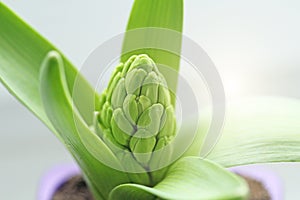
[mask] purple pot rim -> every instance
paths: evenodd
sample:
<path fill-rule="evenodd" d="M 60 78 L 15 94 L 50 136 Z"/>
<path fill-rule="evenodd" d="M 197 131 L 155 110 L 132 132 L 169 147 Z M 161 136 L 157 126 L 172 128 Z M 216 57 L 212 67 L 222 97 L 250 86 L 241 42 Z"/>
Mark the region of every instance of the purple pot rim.
<path fill-rule="evenodd" d="M 40 200 L 52 200 L 52 198 L 54 194 L 60 186 L 64 183 L 71 177 L 80 174 L 80 168 L 75 164 L 61 164 L 63 165 L 58 165 L 53 167 L 44 175 L 43 175 L 39 184 L 39 187 L 37 195 L 37 199 Z"/>
<path fill-rule="evenodd" d="M 70 178 L 73 176 L 80 174 L 80 168 L 76 164 L 72 163 L 68 164 L 59 165 L 52 167 L 41 179 L 39 186 L 37 197 L 38 200 L 52 200 L 52 198 L 57 189 Z M 256 180 L 261 182 L 266 188 L 268 190 L 272 200 L 283 200 L 283 188 L 282 181 L 277 174 L 273 172 L 269 169 L 259 166 L 253 165 L 249 165 L 247 166 L 241 166 L 229 168 L 230 171 L 246 176 L 248 176 Z"/>
<path fill-rule="evenodd" d="M 247 165 L 245 166 L 241 166 L 233 167 L 229 169 L 231 171 L 254 179 L 262 183 L 268 191 L 271 198 L 271 200 L 282 200 L 283 198 L 283 186 L 281 178 L 274 172 L 270 169 L 265 168 L 261 166 L 255 165 Z"/>

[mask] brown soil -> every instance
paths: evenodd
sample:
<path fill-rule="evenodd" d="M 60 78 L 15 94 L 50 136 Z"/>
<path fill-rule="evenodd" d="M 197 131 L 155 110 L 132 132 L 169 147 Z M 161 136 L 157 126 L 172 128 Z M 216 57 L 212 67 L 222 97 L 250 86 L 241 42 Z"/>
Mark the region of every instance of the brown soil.
<path fill-rule="evenodd" d="M 92 196 L 92 195 L 88 189 L 86 184 L 82 177 L 83 176 L 78 175 L 73 177 L 65 183 L 58 189 L 53 198 L 53 200 L 94 200 Z M 249 186 L 250 190 L 250 196 L 249 200 L 270 200 L 270 197 L 267 191 L 262 184 L 262 183 L 248 177 L 242 176 L 247 182 Z"/>
<path fill-rule="evenodd" d="M 60 187 L 56 192 L 54 195 L 53 200 L 94 200 L 91 193 L 88 189 L 86 184 L 81 175 L 78 175 L 73 177 L 61 186 Z"/>
<path fill-rule="evenodd" d="M 244 178 L 248 184 L 250 191 L 250 193 L 249 200 L 269 200 L 271 199 L 269 194 L 268 192 L 262 183 L 253 179 L 249 177 L 243 176 L 239 175 Z"/>

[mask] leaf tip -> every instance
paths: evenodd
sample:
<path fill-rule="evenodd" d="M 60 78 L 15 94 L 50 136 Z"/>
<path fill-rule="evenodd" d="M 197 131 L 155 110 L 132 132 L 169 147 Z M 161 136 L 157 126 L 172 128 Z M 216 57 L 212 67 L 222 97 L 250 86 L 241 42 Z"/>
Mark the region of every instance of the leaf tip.
<path fill-rule="evenodd" d="M 47 53 L 47 54 L 44 58 L 41 64 L 40 75 L 40 81 L 44 75 L 48 74 L 50 69 L 52 68 L 56 66 L 56 67 L 60 68 L 60 66 L 63 66 L 63 62 L 62 57 L 59 52 L 55 51 L 56 50 L 52 50 Z"/>
<path fill-rule="evenodd" d="M 52 50 L 48 52 L 43 61 L 42 66 L 47 65 L 51 65 L 53 63 L 62 64 L 62 58 L 60 54 L 56 51 L 54 50 Z"/>

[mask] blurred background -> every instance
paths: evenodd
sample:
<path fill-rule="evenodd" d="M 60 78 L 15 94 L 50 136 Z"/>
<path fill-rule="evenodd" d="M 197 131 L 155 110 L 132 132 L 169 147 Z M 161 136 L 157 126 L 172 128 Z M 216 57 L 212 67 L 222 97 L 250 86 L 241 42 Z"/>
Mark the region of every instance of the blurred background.
<path fill-rule="evenodd" d="M 228 100 L 249 96 L 267 95 L 300 98 L 300 56 L 300 25 L 300 1 L 294 0 L 269 0 L 235 1 L 231 0 L 207 1 L 190 0 L 185 2 L 185 9 L 184 34 L 198 43 L 210 56 L 218 69 L 223 80 Z M 69 1 L 65 0 L 51 1 L 29 0 L 25 1 L 3 0 L 7 5 L 40 33 L 57 46 L 75 65 L 80 67 L 91 51 L 103 42 L 115 35 L 124 32 L 133 0 L 103 0 Z M 1 180 L 0 187 L 2 199 L 35 199 L 37 189 L 40 178 L 51 167 L 60 164 L 72 162 L 72 158 L 51 132 L 25 108 L 12 97 L 0 83 L 0 147 L 1 169 L 0 174 Z M 263 164 L 262 166 L 277 173 L 283 180 L 285 192 L 285 199 L 295 199 L 299 196 L 300 164 L 290 163 Z"/>

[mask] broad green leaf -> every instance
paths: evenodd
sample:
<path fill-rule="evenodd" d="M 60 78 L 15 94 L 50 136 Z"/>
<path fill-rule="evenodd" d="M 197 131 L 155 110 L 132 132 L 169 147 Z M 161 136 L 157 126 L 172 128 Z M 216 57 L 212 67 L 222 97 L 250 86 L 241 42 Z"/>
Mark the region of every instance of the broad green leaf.
<path fill-rule="evenodd" d="M 13 95 L 47 125 L 50 129 L 54 131 L 53 127 L 47 118 L 41 102 L 39 87 L 39 76 L 40 66 L 46 54 L 51 50 L 56 48 L 36 32 L 28 25 L 24 22 L 3 4 L 0 1 L 0 80 L 10 92 Z M 80 92 L 81 95 L 73 98 L 81 114 L 88 123 L 92 123 L 92 115 L 94 108 L 94 104 L 93 104 L 95 95 L 93 90 L 66 58 L 64 58 L 67 83 L 69 89 L 72 93 L 74 82 L 77 78 L 78 85 L 81 85 Z"/>
<path fill-rule="evenodd" d="M 171 67 L 169 69 L 159 67 L 162 74 L 163 74 L 167 81 L 169 87 L 175 94 L 177 83 L 177 73 L 179 69 L 181 42 L 181 35 L 183 23 L 183 0 L 135 0 L 130 16 L 127 27 L 127 32 L 124 39 L 121 62 L 124 62 L 131 56 L 135 54 L 147 54 L 157 63 Z M 158 45 L 163 42 L 165 49 L 149 48 L 149 47 Z M 140 49 L 136 50 L 132 49 L 132 46 L 137 45 L 138 47 L 140 42 Z M 153 32 L 154 29 L 148 31 L 144 28 L 153 28 L 153 27 L 160 28 Z M 142 28 L 146 31 L 135 32 L 131 30 L 141 29 Z M 175 101 L 174 96 L 172 98 L 172 104 L 174 105 Z M 161 29 L 170 30 L 170 32 L 161 31 Z"/>
<path fill-rule="evenodd" d="M 251 98 L 232 105 L 228 107 L 224 130 L 220 139 L 213 150 L 208 156 L 207 158 L 227 167 L 256 163 L 279 162 L 289 162 L 300 161 L 300 101 L 298 100 L 286 98 L 262 97 L 260 98 Z"/>
<path fill-rule="evenodd" d="M 192 116 L 189 118 L 184 120 L 182 123 L 181 129 L 178 134 L 178 145 L 184 144 L 188 144 L 186 141 L 190 142 L 189 143 L 188 148 L 186 150 L 182 156 L 182 157 L 187 156 L 202 156 L 201 153 L 205 140 L 205 138 L 207 135 L 209 131 L 211 123 L 211 118 L 212 114 L 210 110 L 208 109 L 204 109 L 202 110 L 201 111 L 201 116 Z"/>
<path fill-rule="evenodd" d="M 181 200 L 195 200 L 222 199 L 231 200 L 246 199 L 248 192 L 247 184 L 241 178 L 212 162 L 198 157 L 185 157 L 180 160 L 171 167 L 166 175 L 165 179 L 152 188 L 141 185 L 133 184 L 124 184 L 116 187 L 110 194 L 110 200 L 129 199 L 133 200 L 144 199 L 158 199 Z"/>
<path fill-rule="evenodd" d="M 77 111 L 72 108 L 72 101 L 70 93 L 69 94 L 65 73 L 64 64 L 61 56 L 55 51 L 49 52 L 42 65 L 40 76 L 40 89 L 42 100 L 47 116 L 64 142 L 66 146 L 75 158 L 83 171 L 89 182 L 94 194 L 97 199 L 107 199 L 108 194 L 111 189 L 122 183 L 129 182 L 127 174 L 113 169 L 101 163 L 94 155 L 96 154 L 99 156 L 106 158 L 112 162 L 118 162 L 116 158 L 104 143 L 96 136 L 95 136 L 80 117 Z M 85 142 L 87 146 L 82 143 Z M 92 155 L 93 151 L 96 153 Z"/>

